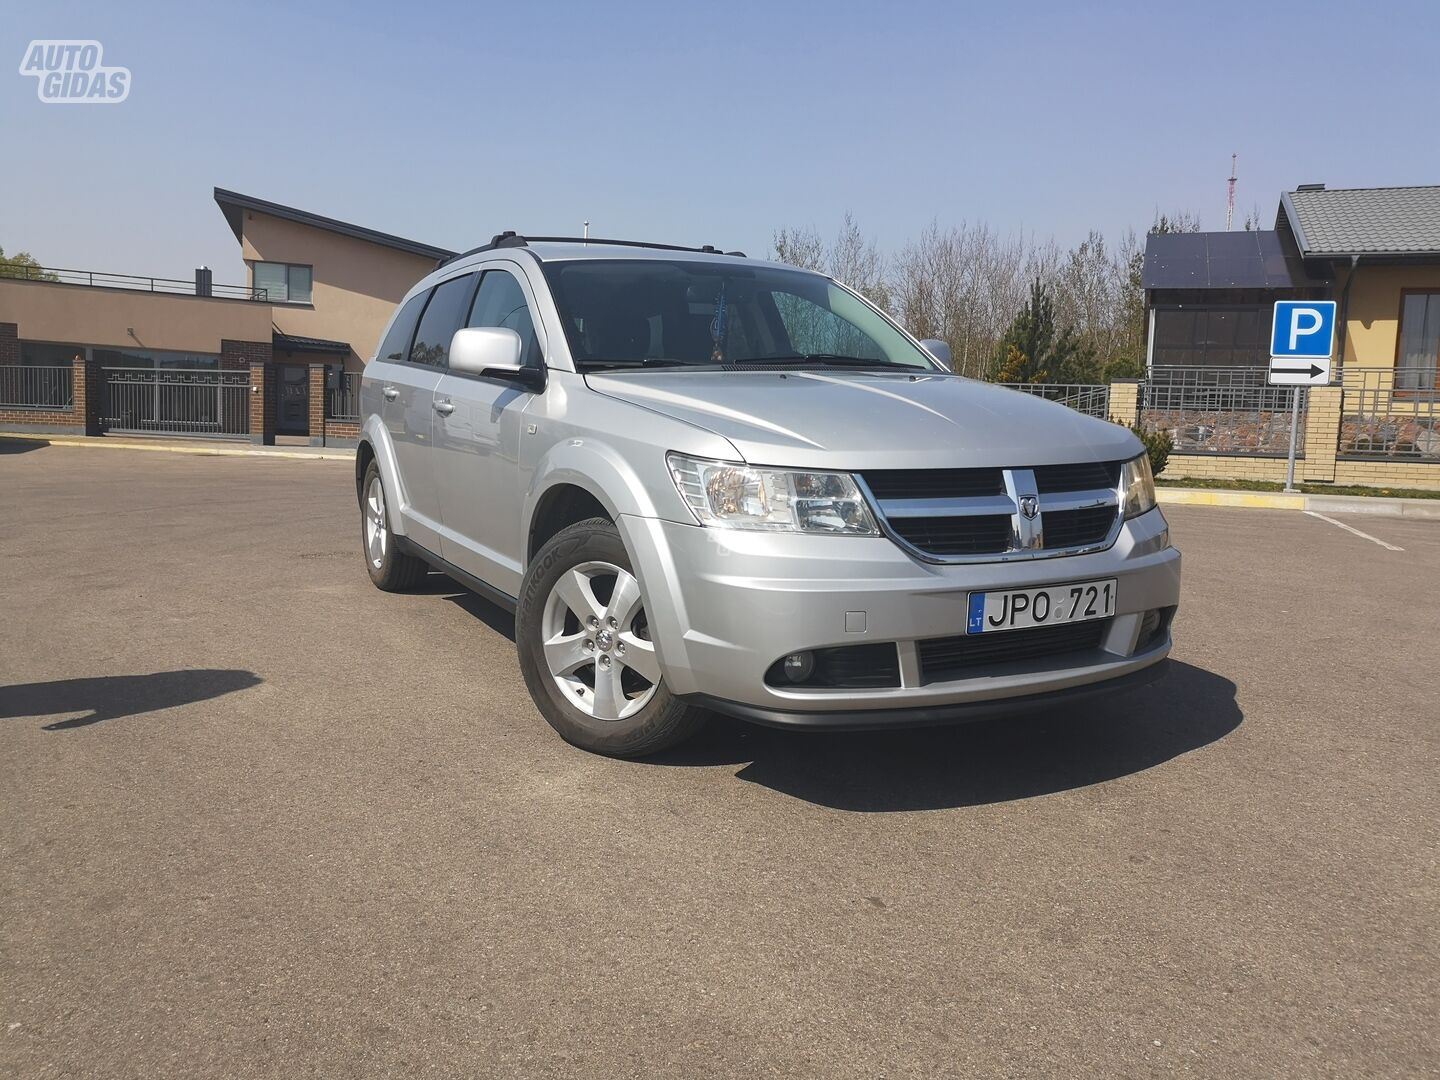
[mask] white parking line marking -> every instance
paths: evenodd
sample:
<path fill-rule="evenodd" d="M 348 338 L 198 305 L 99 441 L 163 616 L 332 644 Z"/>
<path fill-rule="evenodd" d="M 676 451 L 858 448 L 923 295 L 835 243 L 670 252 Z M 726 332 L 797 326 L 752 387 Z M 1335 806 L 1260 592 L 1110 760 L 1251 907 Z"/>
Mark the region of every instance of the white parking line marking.
<path fill-rule="evenodd" d="M 1393 545 L 1325 515 L 1312 511 L 1304 511 L 1307 515 L 1329 523 L 1355 535 L 1372 542 L 1388 550 L 1396 552 L 1404 552 L 1403 548 Z"/>

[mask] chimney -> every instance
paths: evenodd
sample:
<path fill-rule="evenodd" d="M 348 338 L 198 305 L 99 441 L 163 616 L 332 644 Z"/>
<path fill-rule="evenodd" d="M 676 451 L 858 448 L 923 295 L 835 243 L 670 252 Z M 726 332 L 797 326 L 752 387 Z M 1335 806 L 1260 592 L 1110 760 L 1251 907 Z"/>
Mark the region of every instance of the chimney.
<path fill-rule="evenodd" d="M 211 269 L 203 266 L 195 270 L 195 295 L 199 297 L 208 297 L 212 296 L 213 275 Z"/>

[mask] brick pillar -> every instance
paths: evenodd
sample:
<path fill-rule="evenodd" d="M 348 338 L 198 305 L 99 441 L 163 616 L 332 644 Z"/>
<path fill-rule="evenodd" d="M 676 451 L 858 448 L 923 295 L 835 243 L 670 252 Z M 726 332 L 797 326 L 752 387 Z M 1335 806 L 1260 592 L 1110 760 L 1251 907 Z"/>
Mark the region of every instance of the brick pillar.
<path fill-rule="evenodd" d="M 18 323 L 0 322 L 0 365 L 18 365 L 20 361 L 18 334 Z"/>
<path fill-rule="evenodd" d="M 74 415 L 88 437 L 102 435 L 101 416 L 105 400 L 104 371 L 92 348 L 88 359 L 83 353 L 75 358 L 73 365 L 73 381 Z"/>
<path fill-rule="evenodd" d="M 250 409 L 249 426 L 251 443 L 273 445 L 275 441 L 276 413 L 276 380 L 273 373 L 273 365 L 267 362 L 251 362 L 250 367 Z"/>
<path fill-rule="evenodd" d="M 309 368 L 308 402 L 309 420 L 309 441 L 312 446 L 324 446 L 326 433 L 326 376 L 327 366 L 322 363 L 312 363 Z"/>
<path fill-rule="evenodd" d="M 1336 463 L 1343 410 L 1343 389 L 1339 386 L 1311 387 L 1307 392 L 1305 427 L 1303 450 L 1305 457 L 1303 462 L 1297 462 L 1297 472 L 1303 480 L 1333 482 L 1336 475 Z"/>
<path fill-rule="evenodd" d="M 1136 379 L 1115 380 L 1110 384 L 1109 407 L 1109 419 L 1114 423 L 1120 424 L 1128 427 L 1137 423 L 1139 418 L 1139 405 L 1140 381 Z"/>

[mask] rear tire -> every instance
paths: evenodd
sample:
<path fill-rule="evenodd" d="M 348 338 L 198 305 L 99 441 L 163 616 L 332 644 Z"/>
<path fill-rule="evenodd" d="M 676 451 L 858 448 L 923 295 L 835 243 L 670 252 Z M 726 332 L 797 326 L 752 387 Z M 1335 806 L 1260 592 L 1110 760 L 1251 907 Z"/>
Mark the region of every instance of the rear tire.
<path fill-rule="evenodd" d="M 544 545 L 525 572 L 517 611 L 516 640 L 523 677 L 540 712 L 565 741 L 593 753 L 630 758 L 653 754 L 690 738 L 704 726 L 707 714 L 671 695 L 661 674 L 639 586 L 628 554 L 613 522 L 594 517 L 563 529 Z"/>
<path fill-rule="evenodd" d="M 377 464 L 372 461 L 367 468 L 361 488 L 361 526 L 362 550 L 365 554 L 367 570 L 374 586 L 384 591 L 397 592 L 412 589 L 425 577 L 429 568 L 423 560 L 399 551 L 391 525 L 389 503 Z"/>

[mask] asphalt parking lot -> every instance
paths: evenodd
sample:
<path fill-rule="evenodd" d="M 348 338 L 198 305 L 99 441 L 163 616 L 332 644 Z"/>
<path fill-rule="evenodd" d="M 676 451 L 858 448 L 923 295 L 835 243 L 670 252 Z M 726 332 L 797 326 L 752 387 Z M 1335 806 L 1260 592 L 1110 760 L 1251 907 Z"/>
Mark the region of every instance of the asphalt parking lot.
<path fill-rule="evenodd" d="M 11 445 L 0 446 L 0 731 L 0 1074 L 19 1077 L 224 1076 L 1081 1076 L 1412 1077 L 1440 1072 L 1437 740 L 1440 523 L 1348 518 L 1397 552 L 1300 513 L 1177 507 L 1168 514 L 1187 564 L 1173 675 L 1166 683 L 1075 713 L 939 730 L 843 735 L 781 732 L 718 721 L 699 742 L 647 764 L 598 759 L 561 744 L 531 706 L 515 663 L 509 617 L 436 576 L 416 595 L 382 595 L 364 575 L 349 465 Z"/>

